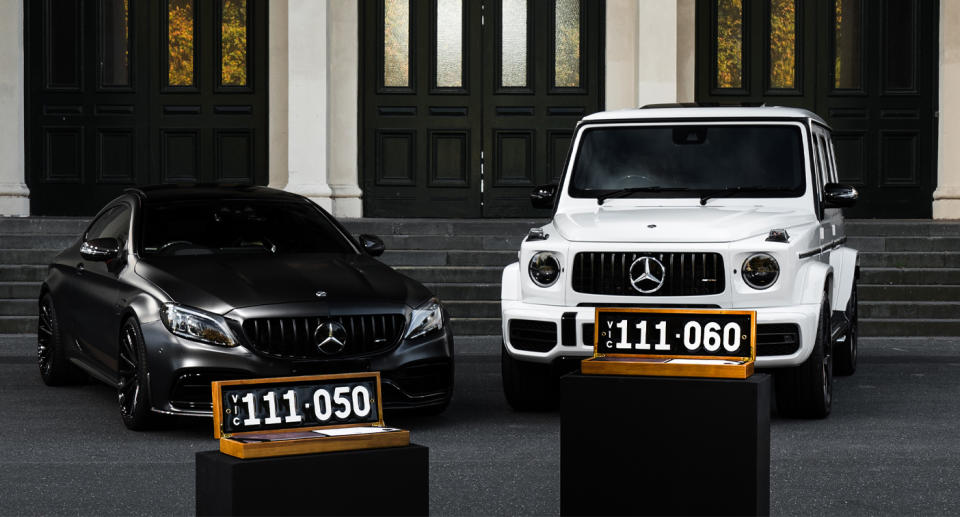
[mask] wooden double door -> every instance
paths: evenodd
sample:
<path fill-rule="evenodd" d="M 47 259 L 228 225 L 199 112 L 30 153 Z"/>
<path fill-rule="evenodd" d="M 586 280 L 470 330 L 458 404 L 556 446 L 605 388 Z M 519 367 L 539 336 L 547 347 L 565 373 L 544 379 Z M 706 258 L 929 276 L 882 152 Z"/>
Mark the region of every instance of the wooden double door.
<path fill-rule="evenodd" d="M 127 187 L 144 184 L 185 183 L 267 184 L 267 0 L 25 0 L 26 117 L 27 181 L 31 191 L 31 213 L 45 215 L 91 215 Z"/>
<path fill-rule="evenodd" d="M 379 217 L 534 217 L 546 214 L 531 207 L 528 194 L 534 186 L 559 180 L 577 120 L 602 108 L 602 54 L 604 1 L 594 0 L 373 0 L 361 4 L 361 57 L 362 131 L 360 153 L 365 216 Z"/>
<path fill-rule="evenodd" d="M 847 216 L 878 218 L 930 218 L 932 193 L 936 186 L 936 139 L 939 1 L 935 0 L 697 0 L 697 101 L 722 103 L 741 102 L 802 107 L 820 114 L 834 129 L 833 138 L 840 182 L 856 185 L 861 195 L 856 207 L 845 209 Z"/>

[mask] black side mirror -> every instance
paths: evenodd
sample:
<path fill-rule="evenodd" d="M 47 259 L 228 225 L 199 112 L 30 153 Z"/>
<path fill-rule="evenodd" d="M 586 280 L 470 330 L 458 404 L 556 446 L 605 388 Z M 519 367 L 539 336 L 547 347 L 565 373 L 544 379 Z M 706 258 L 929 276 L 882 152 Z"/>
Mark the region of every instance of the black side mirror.
<path fill-rule="evenodd" d="M 359 240 L 363 248 L 367 254 L 373 257 L 381 256 L 385 250 L 385 246 L 382 240 L 378 237 L 374 235 L 364 234 L 359 235 Z"/>
<path fill-rule="evenodd" d="M 92 261 L 107 261 L 117 257 L 119 255 L 121 246 L 119 241 L 114 238 L 99 238 L 86 241 L 81 245 L 80 254 L 85 260 Z"/>
<path fill-rule="evenodd" d="M 558 186 L 555 184 L 550 184 L 548 185 L 541 185 L 534 188 L 530 195 L 530 200 L 533 207 L 540 209 L 553 209 Z"/>
<path fill-rule="evenodd" d="M 859 195 L 857 190 L 852 186 L 834 183 L 829 183 L 824 186 L 824 208 L 840 208 L 853 206 L 856 202 Z"/>

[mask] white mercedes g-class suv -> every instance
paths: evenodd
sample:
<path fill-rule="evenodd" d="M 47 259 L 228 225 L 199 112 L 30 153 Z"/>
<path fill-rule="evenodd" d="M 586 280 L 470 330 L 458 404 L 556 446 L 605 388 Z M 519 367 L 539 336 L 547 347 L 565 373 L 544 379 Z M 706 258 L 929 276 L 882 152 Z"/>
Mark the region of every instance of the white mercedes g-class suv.
<path fill-rule="evenodd" d="M 602 307 L 733 309 L 756 311 L 756 368 L 773 370 L 777 405 L 781 415 L 815 418 L 827 417 L 831 409 L 833 374 L 852 375 L 857 361 L 857 251 L 846 246 L 841 207 L 853 205 L 858 195 L 854 187 L 839 185 L 830 128 L 819 116 L 802 109 L 775 107 L 655 107 L 592 114 L 579 122 L 560 184 L 537 187 L 530 197 L 535 206 L 554 209 L 550 223 L 530 230 L 519 251 L 519 261 L 505 267 L 502 277 L 502 376 L 506 399 L 516 409 L 543 409 L 557 402 L 559 376 L 593 354 L 595 308 Z"/>

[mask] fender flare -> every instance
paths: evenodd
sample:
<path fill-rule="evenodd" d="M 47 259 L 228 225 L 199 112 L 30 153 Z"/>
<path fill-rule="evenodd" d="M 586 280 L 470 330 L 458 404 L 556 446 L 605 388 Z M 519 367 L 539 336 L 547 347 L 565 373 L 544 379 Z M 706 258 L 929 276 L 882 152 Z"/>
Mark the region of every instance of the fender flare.
<path fill-rule="evenodd" d="M 835 310 L 845 311 L 852 292 L 854 282 L 858 276 L 859 262 L 859 255 L 857 250 L 846 247 L 841 247 L 831 253 L 830 261 L 835 270 L 834 291 L 832 295 L 832 309 Z"/>
<path fill-rule="evenodd" d="M 514 262 L 505 267 L 502 274 L 501 291 L 501 300 L 508 301 L 519 301 L 521 297 L 520 293 L 519 270 L 519 262 Z"/>
<path fill-rule="evenodd" d="M 801 267 L 800 274 L 802 279 L 800 292 L 802 304 L 819 304 L 822 299 L 822 294 L 825 288 L 832 280 L 834 270 L 831 265 L 812 260 Z"/>

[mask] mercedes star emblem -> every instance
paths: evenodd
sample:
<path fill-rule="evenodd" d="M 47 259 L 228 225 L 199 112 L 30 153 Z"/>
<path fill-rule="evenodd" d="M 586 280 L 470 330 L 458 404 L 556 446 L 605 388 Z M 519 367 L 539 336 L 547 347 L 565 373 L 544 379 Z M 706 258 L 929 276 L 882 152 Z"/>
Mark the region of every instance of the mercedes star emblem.
<path fill-rule="evenodd" d="M 653 257 L 645 256 L 637 259 L 631 264 L 629 272 L 629 279 L 634 289 L 643 294 L 649 294 L 655 292 L 661 288 L 665 279 L 665 267 L 660 261 Z"/>
<path fill-rule="evenodd" d="M 345 347 L 347 338 L 346 329 L 338 322 L 332 320 L 319 324 L 314 333 L 314 337 L 318 351 L 328 355 L 338 354 L 343 351 Z"/>

